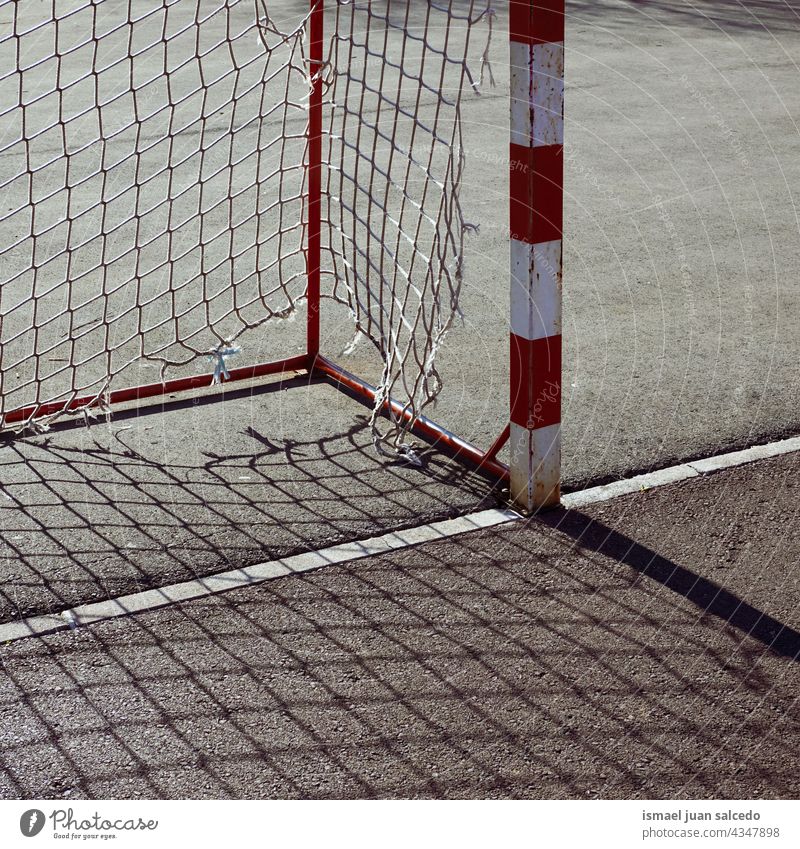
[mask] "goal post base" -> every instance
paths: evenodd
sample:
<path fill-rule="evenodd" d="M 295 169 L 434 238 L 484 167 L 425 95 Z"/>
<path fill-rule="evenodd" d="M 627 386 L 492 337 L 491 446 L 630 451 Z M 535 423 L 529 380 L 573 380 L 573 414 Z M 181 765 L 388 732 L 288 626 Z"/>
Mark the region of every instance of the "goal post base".
<path fill-rule="evenodd" d="M 511 456 L 509 481 L 511 501 L 518 510 L 527 514 L 543 509 L 558 506 L 560 502 L 560 472 L 561 444 L 560 423 L 536 429 L 522 427 L 511 422 L 510 451 Z"/>
<path fill-rule="evenodd" d="M 6 415 L 0 424 L 0 432 L 15 426 L 24 428 L 28 424 L 35 429 L 35 423 L 41 419 L 60 414 L 75 414 L 85 411 L 91 411 L 120 404 L 165 396 L 215 386 L 214 375 L 205 373 L 116 390 L 78 397 L 67 401 L 41 403 L 16 409 Z M 227 377 L 221 377 L 217 385 L 289 372 L 308 372 L 309 360 L 307 354 L 293 357 L 254 365 L 230 369 Z"/>
<path fill-rule="evenodd" d="M 508 467 L 496 460 L 491 449 L 485 452 L 426 417 L 418 414 L 414 415 L 408 406 L 390 398 L 385 403 L 384 414 L 395 416 L 407 426 L 411 432 L 455 459 L 471 466 L 475 471 L 499 482 L 507 482 L 509 478 Z M 333 386 L 367 402 L 374 403 L 377 391 L 375 387 L 348 372 L 323 356 L 319 355 L 314 362 L 312 374 L 324 375 Z"/>
<path fill-rule="evenodd" d="M 17 409 L 3 419 L 0 431 L 9 433 L 29 427 L 33 431 L 50 416 L 61 414 L 73 416 L 52 424 L 55 429 L 59 424 L 74 425 L 74 416 L 100 410 L 113 413 L 116 406 L 133 402 L 162 399 L 177 403 L 182 401 L 185 393 L 215 387 L 222 390 L 237 382 L 284 374 L 323 379 L 334 388 L 370 406 L 375 402 L 377 388 L 349 372 L 331 360 L 319 354 L 302 354 L 293 357 L 231 369 L 216 381 L 213 374 L 195 375 L 83 396 L 66 401 L 48 402 Z M 488 451 L 484 451 L 428 418 L 412 412 L 408 406 L 390 397 L 385 404 L 384 414 L 394 416 L 412 433 L 451 458 L 468 466 L 477 473 L 494 482 L 506 485 L 509 480 L 509 468 L 495 458 L 508 438 L 508 426 Z M 147 406 L 140 411 L 145 415 L 160 409 Z"/>

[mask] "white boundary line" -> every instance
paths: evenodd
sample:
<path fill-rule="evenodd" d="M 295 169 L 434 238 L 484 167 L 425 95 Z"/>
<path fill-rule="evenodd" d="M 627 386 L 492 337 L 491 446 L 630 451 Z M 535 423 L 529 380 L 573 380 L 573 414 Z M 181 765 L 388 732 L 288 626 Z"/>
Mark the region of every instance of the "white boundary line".
<path fill-rule="evenodd" d="M 515 521 L 523 517 L 511 509 L 489 509 L 464 516 L 404 530 L 391 532 L 369 539 L 345 543 L 198 579 L 132 594 L 106 601 L 81 605 L 58 614 L 48 614 L 0 624 L 0 644 L 130 615 L 261 583 L 272 579 L 314 570 L 324 566 L 354 561 Z M 800 450 L 800 436 L 687 463 L 561 496 L 561 507 L 571 509 L 647 490 L 760 460 Z"/>
<path fill-rule="evenodd" d="M 509 509 L 489 509 L 464 516 L 409 529 L 391 532 L 369 539 L 339 544 L 318 551 L 308 552 L 198 579 L 140 592 L 101 602 L 86 604 L 55 614 L 36 616 L 0 625 L 0 643 L 31 637 L 129 615 L 257 584 L 276 578 L 305 572 L 329 565 L 357 560 L 498 525 L 521 518 L 519 514 Z"/>
<path fill-rule="evenodd" d="M 700 460 L 692 461 L 608 484 L 590 488 L 562 496 L 561 503 L 563 507 L 570 509 L 608 500 L 620 496 L 650 489 L 718 471 L 800 450 L 800 437 L 795 437 L 739 451 L 731 452 Z"/>

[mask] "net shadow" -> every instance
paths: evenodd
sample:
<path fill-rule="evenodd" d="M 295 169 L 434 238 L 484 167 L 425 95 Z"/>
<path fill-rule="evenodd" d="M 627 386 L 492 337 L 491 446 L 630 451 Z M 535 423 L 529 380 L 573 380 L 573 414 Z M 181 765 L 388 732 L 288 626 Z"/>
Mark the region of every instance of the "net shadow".
<path fill-rule="evenodd" d="M 720 618 L 748 636 L 761 642 L 772 651 L 794 661 L 800 659 L 800 633 L 792 628 L 746 602 L 722 586 L 660 555 L 656 552 L 594 519 L 575 511 L 557 510 L 542 516 L 543 521 L 571 537 L 581 548 L 610 557 L 633 569 L 642 576 L 658 582 L 670 590 L 683 596 L 707 614 Z"/>
<path fill-rule="evenodd" d="M 795 765 L 798 667 L 734 629 L 714 629 L 687 599 L 647 580 L 611 552 L 576 547 L 571 533 L 535 521 L 277 581 L 176 607 L 4 647 L 0 711 L 16 713 L 4 732 L 0 793 L 6 797 L 177 798 L 792 798 L 798 789 Z"/>
<path fill-rule="evenodd" d="M 46 436 L 0 444 L 0 523 L 4 542 L 0 554 L 0 619 L 7 621 L 202 576 L 450 516 L 497 503 L 490 483 L 434 451 L 424 451 L 422 467 L 383 460 L 374 452 L 367 413 L 326 383 L 297 381 L 226 393 L 225 404 L 212 403 L 213 398 L 195 398 L 166 408 L 157 416 L 142 416 L 133 410 L 87 428 L 67 428 Z"/>

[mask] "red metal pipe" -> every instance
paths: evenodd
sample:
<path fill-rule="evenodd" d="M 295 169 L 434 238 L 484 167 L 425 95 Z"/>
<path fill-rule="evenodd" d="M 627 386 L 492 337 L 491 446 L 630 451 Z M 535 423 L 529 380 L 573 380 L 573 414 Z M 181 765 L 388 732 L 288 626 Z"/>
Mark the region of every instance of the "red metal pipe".
<path fill-rule="evenodd" d="M 154 397 L 201 388 L 213 386 L 213 375 L 203 374 L 135 387 L 116 390 L 110 393 L 107 399 L 108 404 L 114 404 Z M 53 402 L 37 405 L 31 405 L 11 411 L 3 419 L 3 426 L 25 421 L 32 416 L 45 416 L 61 412 L 68 412 L 83 408 L 97 407 L 100 403 L 100 398 L 96 396 L 84 396 L 68 402 Z M 294 371 L 307 372 L 309 363 L 307 355 L 301 355 L 281 360 L 250 366 L 241 367 L 229 370 L 229 378 L 222 378 L 225 384 L 240 380 L 260 377 L 283 372 Z"/>
<path fill-rule="evenodd" d="M 404 405 L 390 398 L 386 403 L 393 413 L 407 423 L 412 422 L 411 431 L 443 449 L 454 458 L 461 459 L 466 458 L 480 471 L 484 471 L 501 480 L 508 481 L 509 471 L 505 465 L 489 457 L 484 452 L 425 417 L 420 415 L 416 416 Z M 373 402 L 377 392 L 376 388 L 351 374 L 323 356 L 317 356 L 312 373 L 320 373 L 332 381 Z"/>
<path fill-rule="evenodd" d="M 486 460 L 493 460 L 509 439 L 510 437 L 510 423 L 506 425 L 504 429 L 492 445 L 485 454 Z"/>
<path fill-rule="evenodd" d="M 323 52 L 323 0 L 310 0 L 311 6 L 309 25 L 309 67 L 312 83 L 309 105 L 308 130 L 308 154 L 307 173 L 308 177 L 307 216 L 308 237 L 306 257 L 307 291 L 307 353 L 312 360 L 320 350 L 320 278 L 321 256 L 321 185 L 322 155 L 322 80 L 321 75 Z"/>

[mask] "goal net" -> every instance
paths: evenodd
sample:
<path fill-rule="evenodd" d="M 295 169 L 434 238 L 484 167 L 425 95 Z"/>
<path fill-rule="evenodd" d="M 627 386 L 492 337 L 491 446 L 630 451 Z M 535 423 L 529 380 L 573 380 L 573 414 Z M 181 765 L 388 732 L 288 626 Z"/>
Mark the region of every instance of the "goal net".
<path fill-rule="evenodd" d="M 302 8 L 276 0 L 51 0 L 0 3 L 0 420 L 3 428 L 44 428 L 57 417 L 105 406 L 119 389 L 187 374 L 225 380 L 233 363 L 253 363 L 264 349 L 287 357 L 302 350 L 276 351 L 269 344 L 271 325 L 325 307 L 326 298 L 346 306 L 354 324 L 353 343 L 374 347 L 381 371 L 373 422 L 378 446 L 403 452 L 410 423 L 441 389 L 435 355 L 458 310 L 465 223 L 458 201 L 463 165 L 459 103 L 466 92 L 476 88 L 492 19 L 484 0 L 325 0 L 325 10 Z M 309 290 L 309 240 L 315 229 L 309 174 L 316 163 L 320 170 L 318 263 L 322 303 Z M 309 118 L 315 90 L 321 95 L 320 163 L 311 162 Z M 412 413 L 381 428 L 377 415 L 390 394 Z M 311 56 L 310 26 L 314 16 L 322 34 L 320 57 Z"/>

